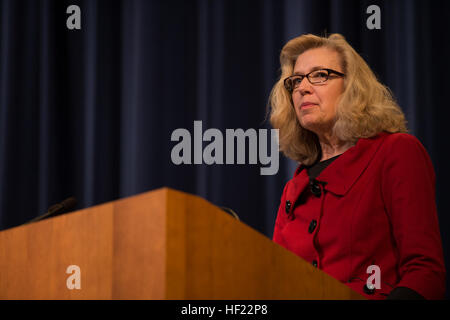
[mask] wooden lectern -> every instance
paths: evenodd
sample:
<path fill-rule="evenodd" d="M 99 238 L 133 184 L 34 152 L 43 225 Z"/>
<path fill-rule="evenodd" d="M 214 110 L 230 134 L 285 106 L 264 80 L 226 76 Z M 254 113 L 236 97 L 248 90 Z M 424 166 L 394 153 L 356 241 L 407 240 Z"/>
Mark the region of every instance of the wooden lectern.
<path fill-rule="evenodd" d="M 0 299 L 234 299 L 365 299 L 361 295 L 234 218 L 202 198 L 166 188 L 153 191 L 30 224 L 17 227 L 0 232 Z M 69 289 L 68 279 L 73 274 L 65 272 L 71 264 L 79 267 L 80 289 Z"/>

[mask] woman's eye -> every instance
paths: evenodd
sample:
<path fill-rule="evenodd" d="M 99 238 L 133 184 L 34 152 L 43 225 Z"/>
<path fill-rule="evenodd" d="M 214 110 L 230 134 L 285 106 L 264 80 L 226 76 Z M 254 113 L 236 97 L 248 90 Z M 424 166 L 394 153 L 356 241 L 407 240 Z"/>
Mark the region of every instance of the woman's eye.
<path fill-rule="evenodd" d="M 296 77 L 298 78 L 294 78 L 293 81 L 294 86 L 296 86 L 300 84 L 302 80 L 302 78 L 300 77 Z"/>
<path fill-rule="evenodd" d="M 323 71 L 319 71 L 315 73 L 312 76 L 312 77 L 317 78 L 325 78 L 329 75 L 325 72 Z"/>

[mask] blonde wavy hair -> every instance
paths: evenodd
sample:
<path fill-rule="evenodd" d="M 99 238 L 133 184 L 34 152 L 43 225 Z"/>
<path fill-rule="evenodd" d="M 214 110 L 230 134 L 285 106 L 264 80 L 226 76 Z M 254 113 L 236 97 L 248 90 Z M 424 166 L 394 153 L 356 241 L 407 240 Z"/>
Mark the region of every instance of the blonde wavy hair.
<path fill-rule="evenodd" d="M 270 120 L 273 127 L 279 130 L 279 138 L 280 150 L 288 157 L 305 165 L 310 165 L 317 161 L 321 152 L 319 141 L 316 134 L 301 127 L 292 104 L 291 95 L 284 86 L 283 80 L 292 75 L 295 63 L 299 55 L 310 49 L 324 47 L 334 50 L 339 54 L 344 75 L 344 90 L 339 99 L 336 109 L 336 115 L 333 133 L 340 141 L 355 143 L 360 138 L 367 138 L 372 137 L 383 131 L 392 133 L 399 132 L 407 132 L 405 116 L 393 97 L 391 91 L 377 80 L 375 75 L 363 59 L 348 43 L 341 34 L 332 34 L 327 37 L 321 37 L 310 34 L 306 34 L 291 40 L 284 46 L 280 54 L 281 72 L 280 78 L 271 91 L 269 102 L 271 107 Z"/>

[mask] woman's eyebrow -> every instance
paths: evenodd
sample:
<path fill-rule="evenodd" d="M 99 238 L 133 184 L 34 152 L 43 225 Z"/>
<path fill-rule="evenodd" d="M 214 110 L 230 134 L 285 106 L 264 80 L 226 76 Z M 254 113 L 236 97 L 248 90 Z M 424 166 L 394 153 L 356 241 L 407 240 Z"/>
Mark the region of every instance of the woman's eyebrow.
<path fill-rule="evenodd" d="M 306 72 L 308 73 L 314 71 L 322 69 L 326 69 L 325 68 L 324 66 L 315 66 L 311 68 L 309 72 Z M 302 73 L 301 73 L 297 71 L 292 74 L 294 75 L 304 75 L 307 73 Z"/>

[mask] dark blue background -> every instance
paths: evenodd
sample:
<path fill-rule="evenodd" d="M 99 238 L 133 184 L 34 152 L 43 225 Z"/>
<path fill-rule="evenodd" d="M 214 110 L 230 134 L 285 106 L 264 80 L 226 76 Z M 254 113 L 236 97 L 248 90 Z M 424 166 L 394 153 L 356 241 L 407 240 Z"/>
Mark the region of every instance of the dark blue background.
<path fill-rule="evenodd" d="M 342 33 L 369 64 L 383 83 L 390 87 L 407 117 L 411 133 L 419 138 L 430 154 L 437 174 L 437 201 L 447 266 L 450 262 L 450 223 L 446 183 L 450 180 L 448 147 L 450 46 L 449 31 L 450 1 L 382 1 L 308 1 L 304 0 L 266 1 L 230 0 L 198 1 L 93 1 L 0 0 L 0 229 L 18 225 L 46 211 L 49 206 L 72 195 L 78 198 L 81 208 L 166 186 L 199 195 L 216 204 L 233 208 L 244 222 L 271 237 L 282 190 L 297 165 L 281 156 L 279 173 L 274 176 L 260 176 L 259 165 L 173 165 L 169 155 L 175 143 L 170 141 L 171 132 L 177 128 L 186 128 L 193 133 L 193 120 L 202 120 L 204 129 L 217 128 L 225 132 L 225 128 L 271 128 L 266 118 L 269 93 L 279 74 L 279 52 L 286 41 L 304 33 Z M 66 29 L 66 8 L 72 4 L 79 5 L 82 12 L 81 31 Z M 375 3 L 381 7 L 381 30 L 368 30 L 366 7 Z"/>

